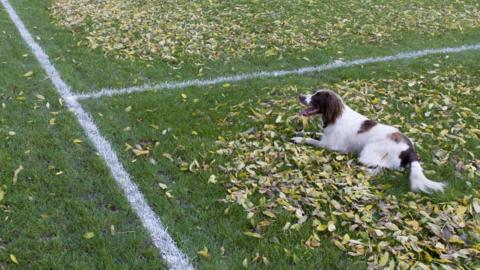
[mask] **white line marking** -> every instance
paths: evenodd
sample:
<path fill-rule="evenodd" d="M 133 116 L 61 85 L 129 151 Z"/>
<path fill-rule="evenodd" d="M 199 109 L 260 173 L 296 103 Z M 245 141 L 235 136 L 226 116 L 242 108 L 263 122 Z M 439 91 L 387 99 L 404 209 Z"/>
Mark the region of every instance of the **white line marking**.
<path fill-rule="evenodd" d="M 7 0 L 0 0 L 23 39 L 28 45 L 43 68 L 53 83 L 58 92 L 65 101 L 67 106 L 75 115 L 86 134 L 103 158 L 108 166 L 117 183 L 122 189 L 127 199 L 144 226 L 150 234 L 153 242 L 160 252 L 170 269 L 175 269 L 184 270 L 193 268 L 188 259 L 178 248 L 173 240 L 167 232 L 160 220 L 149 206 L 135 183 L 132 182 L 130 177 L 118 159 L 109 142 L 103 137 L 87 112 L 81 106 L 71 93 L 71 88 L 61 79 L 60 75 L 38 43 L 35 42 L 23 23 Z"/>
<path fill-rule="evenodd" d="M 211 79 L 201 80 L 197 79 L 177 82 L 167 82 L 156 84 L 147 84 L 140 86 L 136 86 L 116 89 L 110 88 L 104 88 L 97 92 L 80 94 L 75 97 L 80 100 L 125 94 L 172 89 L 179 89 L 194 86 L 206 86 L 229 82 L 234 82 L 259 78 L 278 77 L 289 75 L 299 75 L 307 73 L 318 72 L 366 64 L 392 61 L 417 58 L 429 55 L 436 54 L 457 53 L 472 50 L 480 50 L 480 44 L 466 45 L 458 47 L 451 47 L 436 49 L 429 49 L 414 51 L 403 52 L 393 55 L 381 57 L 374 57 L 343 62 L 339 61 L 315 66 L 311 66 L 290 70 L 281 70 L 257 72 L 245 73 L 229 76 L 223 76 Z"/>

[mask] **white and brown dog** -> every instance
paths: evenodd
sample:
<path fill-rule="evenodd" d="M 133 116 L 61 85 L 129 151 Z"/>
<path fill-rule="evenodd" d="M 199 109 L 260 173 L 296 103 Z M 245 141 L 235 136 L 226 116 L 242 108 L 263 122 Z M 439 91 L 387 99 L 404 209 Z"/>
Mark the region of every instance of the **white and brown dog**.
<path fill-rule="evenodd" d="M 437 182 L 431 181 L 425 177 L 416 152 L 411 141 L 394 127 L 378 123 L 356 112 L 343 103 L 342 98 L 332 91 L 322 89 L 317 91 L 312 95 L 301 95 L 299 98 L 301 103 L 309 107 L 300 113 L 304 116 L 320 115 L 323 121 L 323 135 L 321 140 L 301 137 L 295 137 L 291 140 L 296 143 L 305 143 L 310 145 L 344 153 L 358 153 L 360 162 L 376 172 L 383 168 L 400 169 L 410 166 L 410 185 L 412 191 L 421 191 L 425 192 L 438 191 L 443 191 L 445 184 Z"/>

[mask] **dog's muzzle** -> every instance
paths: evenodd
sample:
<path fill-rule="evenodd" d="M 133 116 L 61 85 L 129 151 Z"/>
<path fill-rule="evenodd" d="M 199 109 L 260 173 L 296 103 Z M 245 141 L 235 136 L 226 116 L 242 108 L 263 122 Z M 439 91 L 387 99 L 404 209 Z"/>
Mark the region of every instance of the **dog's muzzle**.
<path fill-rule="evenodd" d="M 306 105 L 310 105 L 308 104 L 307 103 L 307 97 L 305 95 L 301 95 L 299 96 L 299 100 L 302 104 Z"/>

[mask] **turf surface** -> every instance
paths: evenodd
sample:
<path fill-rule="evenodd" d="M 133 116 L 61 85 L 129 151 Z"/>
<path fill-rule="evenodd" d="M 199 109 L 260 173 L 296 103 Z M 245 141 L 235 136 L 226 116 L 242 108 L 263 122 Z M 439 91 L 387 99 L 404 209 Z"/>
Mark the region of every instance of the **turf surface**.
<path fill-rule="evenodd" d="M 80 30 L 71 31 L 55 24 L 50 9 L 53 1 L 13 0 L 12 4 L 33 35 L 41 38 L 38 42 L 52 59 L 57 69 L 63 74 L 63 79 L 77 91 L 87 92 L 109 87 L 119 88 L 146 83 L 214 77 L 222 75 L 262 70 L 285 69 L 314 65 L 330 62 L 337 59 L 352 59 L 394 54 L 402 51 L 423 49 L 433 47 L 437 48 L 477 43 L 480 32 L 479 28 L 443 31 L 441 35 L 421 34 L 411 30 L 401 34 L 395 39 L 381 44 L 371 43 L 354 43 L 347 39 L 326 47 L 301 50 L 293 50 L 289 53 L 279 56 L 267 56 L 263 54 L 250 54 L 228 60 L 224 59 L 214 60 L 199 64 L 188 58 L 180 65 L 155 58 L 151 61 L 135 59 L 128 61 L 117 60 L 112 57 L 108 57 L 99 49 L 92 50 L 77 42 L 85 40 L 85 35 Z M 368 23 L 360 18 L 358 24 Z M 341 9 L 341 14 L 349 12 Z"/>
<path fill-rule="evenodd" d="M 261 241 L 242 235 L 252 227 L 241 208 L 223 203 L 226 191 L 223 185 L 228 178 L 216 167 L 232 157 L 215 154 L 218 149 L 214 142 L 220 137 L 234 139 L 241 133 L 254 127 L 261 130 L 266 122 L 254 122 L 251 109 L 259 109 L 259 103 L 271 100 L 295 100 L 298 94 L 324 84 L 341 91 L 344 82 L 354 80 L 378 81 L 393 80 L 402 82 L 417 79 L 436 69 L 438 73 L 455 70 L 470 76 L 469 82 L 476 86 L 478 52 L 457 55 L 428 57 L 412 61 L 402 61 L 385 64 L 376 64 L 362 68 L 350 68 L 302 77 L 295 76 L 279 79 L 255 80 L 232 84 L 228 87 L 218 86 L 140 94 L 85 101 L 87 108 L 98 113 L 98 123 L 112 141 L 128 169 L 135 177 L 148 199 L 169 227 L 174 238 L 179 240 L 179 246 L 202 268 L 236 268 L 246 259 L 251 262 L 258 255 L 268 257 L 270 269 L 297 267 L 301 269 L 321 265 L 329 269 L 357 269 L 365 266 L 364 259 L 343 258 L 341 252 L 323 237 L 320 249 L 311 250 L 303 246 L 309 235 L 309 230 L 303 226 L 299 231 L 283 232 L 282 227 L 287 219 L 282 219 L 269 228 Z M 451 161 L 445 164 L 433 174 L 436 144 L 448 149 L 456 143 L 445 141 L 428 144 L 443 128 L 434 127 L 431 134 L 408 134 L 423 145 L 420 154 L 431 179 L 448 179 L 449 188 L 445 194 L 433 196 L 433 201 L 442 202 L 455 199 L 472 192 L 471 185 L 478 189 L 478 181 L 455 173 L 455 163 Z M 420 121 L 430 127 L 435 121 L 447 124 L 449 117 L 439 120 L 434 117 L 430 120 L 418 115 L 411 119 L 415 103 L 399 103 L 396 99 L 411 95 L 411 91 L 419 91 L 415 87 L 396 92 L 381 92 L 371 88 L 372 94 L 378 93 L 380 98 L 389 101 L 380 107 L 370 107 L 374 96 L 355 102 L 353 107 L 372 117 L 394 115 L 388 123 L 420 128 L 413 121 Z M 387 193 L 399 196 L 409 191 L 406 174 L 387 172 L 375 181 L 394 188 L 387 188 Z M 455 106 L 464 106 L 478 113 L 478 104 L 469 100 L 468 95 Z M 469 139 L 464 146 L 478 158 L 479 150 L 474 139 Z M 471 160 L 470 155 L 458 148 L 451 153 L 458 160 Z M 209 248 L 211 259 L 204 259 L 195 253 L 205 247 Z M 217 175 L 222 185 L 206 184 L 211 173 Z M 204 169 L 191 173 L 188 168 L 196 159 Z M 130 146 L 149 151 L 148 156 L 136 156 Z M 286 142 L 293 130 L 277 130 Z M 294 116 L 299 112 L 299 105 L 296 110 L 287 109 L 285 117 Z M 478 128 L 478 122 L 470 117 L 468 121 L 469 128 Z M 425 101 L 426 97 L 419 94 L 419 101 Z M 274 107 L 274 112 L 282 111 L 282 107 Z M 256 267 L 266 267 L 257 261 Z M 353 97 L 360 93 L 350 92 Z M 405 122 L 398 117 L 406 118 Z"/>
<path fill-rule="evenodd" d="M 260 241 L 242 234 L 253 226 L 240 206 L 225 202 L 226 190 L 223 184 L 229 179 L 217 168 L 234 157 L 216 155 L 218 136 L 234 141 L 239 133 L 254 127 L 261 129 L 265 124 L 254 121 L 251 111 L 269 100 L 294 100 L 297 94 L 325 85 L 341 91 L 346 82 L 353 80 L 400 81 L 417 79 L 434 70 L 445 72 L 456 70 L 474 85 L 478 85 L 478 51 L 446 56 L 439 55 L 410 61 L 401 61 L 348 68 L 316 74 L 250 81 L 200 88 L 139 94 L 83 101 L 102 131 L 113 144 L 118 154 L 151 205 L 168 227 L 172 236 L 199 269 L 236 269 L 244 266 L 277 269 L 297 268 L 358 269 L 367 267 L 366 257 L 348 257 L 330 241 L 329 236 L 322 236 L 321 246 L 315 250 L 304 245 L 311 231 L 306 225 L 297 231 L 282 231 L 282 225 L 290 217 L 284 216 L 267 230 Z M 8 256 L 13 253 L 20 262 L 31 268 L 159 268 L 164 265 L 114 184 L 100 159 L 95 156 L 72 117 L 58 102 L 54 93 L 34 60 L 19 40 L 3 12 L 0 22 L 9 38 L 0 40 L 2 64 L 8 66 L 8 72 L 2 73 L 1 84 L 8 114 L 3 108 L 5 147 L 4 161 L 5 189 L 4 209 L 6 233 L 2 234 L 1 265 L 7 267 L 15 265 Z M 100 49 L 92 50 L 79 43 L 86 37 L 81 32 L 74 34 L 54 24 L 49 11 L 52 1 L 14 0 L 13 4 L 29 29 L 43 47 L 67 82 L 77 91 L 87 92 L 104 87 L 121 87 L 147 83 L 209 77 L 248 71 L 282 69 L 325 63 L 337 58 L 350 59 L 390 54 L 413 49 L 435 48 L 477 43 L 480 35 L 479 29 L 451 30 L 435 36 L 408 30 L 398 38 L 378 44 L 358 43 L 345 40 L 318 49 L 292 50 L 279 56 L 267 56 L 255 53 L 238 58 L 213 60 L 200 64 L 186 60 L 181 64 L 160 60 L 119 60 L 105 55 Z M 443 128 L 437 127 L 432 120 L 412 117 L 415 105 L 426 103 L 428 99 L 403 105 L 396 101 L 396 95 L 405 96 L 424 89 L 413 87 L 391 92 L 379 92 L 389 101 L 381 107 L 370 107 L 373 99 L 355 102 L 356 109 L 370 116 L 396 115 L 388 123 L 407 125 L 420 121 L 429 127 L 418 134 L 411 134 L 416 141 L 423 140 L 420 152 L 427 170 L 435 170 L 437 145 L 450 147 L 444 140 L 431 149 L 428 141 L 436 138 L 420 136 L 428 132 L 439 135 Z M 443 167 L 428 175 L 433 179 L 448 179 L 449 188 L 445 194 L 432 197 L 435 202 L 444 202 L 458 198 L 478 187 L 478 180 L 456 172 L 454 160 L 447 160 Z M 387 194 L 401 195 L 409 190 L 404 174 L 386 173 L 377 180 L 379 184 L 396 187 L 385 190 Z M 473 157 L 461 148 L 452 149 L 456 161 L 478 159 L 479 151 L 476 141 L 470 138 L 462 147 L 472 153 Z M 478 113 L 479 103 L 466 94 L 458 103 Z M 44 240 L 31 241 L 44 235 L 54 235 L 54 245 L 49 247 Z M 16 186 L 11 183 L 12 173 L 23 164 Z M 211 173 L 216 174 L 220 184 L 207 184 Z M 478 120 L 469 119 L 465 124 L 478 130 Z M 189 167 L 196 159 L 202 170 L 189 171 Z M 136 156 L 134 149 L 148 149 L 148 155 Z M 431 118 L 445 127 L 452 120 Z M 94 232 L 95 236 L 89 240 L 82 237 L 87 232 Z M 59 182 L 45 183 L 34 179 L 54 179 Z M 46 208 L 39 208 L 35 200 L 43 200 Z M 113 223 L 118 234 L 113 235 L 108 231 Z M 292 130 L 284 130 L 284 140 L 291 136 Z M 297 113 L 290 108 L 284 112 L 291 116 Z M 15 204 L 20 217 L 15 223 Z M 58 151 L 51 151 L 53 146 L 61 145 Z M 29 201 L 30 208 L 24 208 L 24 201 Z M 32 69 L 33 76 L 23 76 Z M 49 125 L 52 118 L 56 118 L 55 125 Z M 73 143 L 73 139 L 81 139 L 82 143 Z M 61 111 L 58 115 L 52 115 L 51 111 Z M 46 109 L 46 99 L 52 108 Z M 17 135 L 7 135 L 11 129 Z M 13 193 L 12 186 L 21 190 Z M 37 93 L 47 99 L 36 98 Z M 26 228 L 20 231 L 18 223 Z M 37 232 L 34 236 L 24 232 Z M 22 183 L 30 176 L 28 184 Z M 113 212 L 108 205 L 115 205 Z M 451 119 L 458 119 L 453 113 Z"/>
<path fill-rule="evenodd" d="M 0 10 L 0 70 L 0 97 L 2 106 L 0 110 L 1 135 L 2 139 L 0 150 L 0 233 L 0 269 L 146 269 L 157 269 L 164 267 L 158 252 L 152 245 L 148 235 L 130 209 L 102 161 L 96 154 L 79 127 L 74 117 L 62 104 L 43 71 L 20 38 L 5 12 Z M 18 263 L 12 262 L 12 254 Z M 15 170 L 18 175 L 14 181 Z"/>

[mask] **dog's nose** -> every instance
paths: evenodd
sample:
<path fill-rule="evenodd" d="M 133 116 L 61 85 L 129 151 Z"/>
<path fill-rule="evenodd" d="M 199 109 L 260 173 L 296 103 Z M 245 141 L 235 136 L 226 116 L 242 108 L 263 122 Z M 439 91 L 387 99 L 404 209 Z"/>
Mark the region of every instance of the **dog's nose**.
<path fill-rule="evenodd" d="M 301 103 L 305 103 L 306 99 L 307 98 L 303 95 L 301 95 L 300 94 L 299 99 Z"/>

